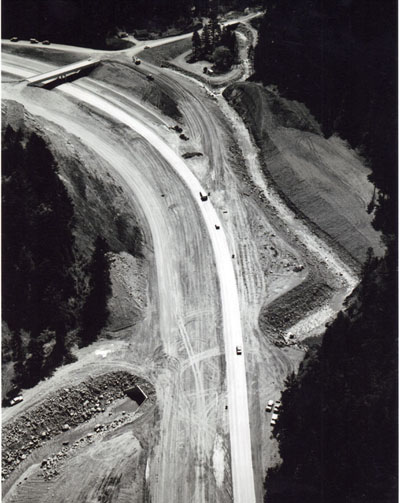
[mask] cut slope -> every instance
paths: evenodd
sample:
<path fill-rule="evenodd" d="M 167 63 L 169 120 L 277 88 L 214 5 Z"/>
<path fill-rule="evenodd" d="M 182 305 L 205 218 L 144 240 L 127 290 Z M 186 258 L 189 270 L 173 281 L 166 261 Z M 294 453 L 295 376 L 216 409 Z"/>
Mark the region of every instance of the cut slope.
<path fill-rule="evenodd" d="M 367 214 L 367 207 L 373 196 L 373 186 L 368 180 L 369 171 L 363 164 L 359 156 L 343 141 L 335 136 L 327 140 L 319 134 L 319 126 L 302 104 L 281 99 L 275 92 L 255 83 L 242 83 L 230 86 L 224 93 L 234 107 L 244 118 L 261 152 L 264 172 L 268 179 L 274 182 L 283 197 L 322 232 L 331 237 L 334 243 L 346 250 L 351 257 L 360 263 L 364 261 L 367 249 L 371 246 L 377 256 L 383 252 L 379 234 L 371 227 L 372 215 Z"/>

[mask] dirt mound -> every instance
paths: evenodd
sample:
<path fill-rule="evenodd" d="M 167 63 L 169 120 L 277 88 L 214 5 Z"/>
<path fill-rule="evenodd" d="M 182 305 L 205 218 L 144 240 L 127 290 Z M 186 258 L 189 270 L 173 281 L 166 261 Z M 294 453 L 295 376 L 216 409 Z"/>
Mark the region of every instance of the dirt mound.
<path fill-rule="evenodd" d="M 308 312 L 320 306 L 333 295 L 333 289 L 314 275 L 310 275 L 305 281 L 265 307 L 261 312 L 259 323 L 263 333 L 268 333 L 268 329 L 272 327 L 282 333 L 283 331 L 292 326 L 304 317 L 304 313 Z"/>
<path fill-rule="evenodd" d="M 148 102 L 165 114 L 178 121 L 182 116 L 177 104 L 170 95 L 165 92 L 162 87 L 147 79 L 147 74 L 134 65 L 129 65 L 125 63 L 107 61 L 100 64 L 91 74 L 96 80 L 105 82 L 115 87 L 117 81 L 119 87 L 131 91 L 132 95 L 136 95 L 141 97 L 143 101 Z"/>
<path fill-rule="evenodd" d="M 148 382 L 127 372 L 112 372 L 81 383 L 80 385 L 64 389 L 51 395 L 38 406 L 27 411 L 11 423 L 3 427 L 2 444 L 2 458 L 3 462 L 2 475 L 6 479 L 14 469 L 33 451 L 64 431 L 74 428 L 87 421 L 102 412 L 115 401 L 125 395 L 125 391 L 135 385 L 140 385 L 141 389 L 149 396 L 155 392 Z M 104 429 L 100 425 L 98 429 Z"/>
<path fill-rule="evenodd" d="M 224 95 L 239 114 L 243 117 L 259 148 L 264 173 L 268 180 L 274 183 L 279 193 L 285 200 L 288 205 L 306 219 L 324 239 L 331 238 L 331 244 L 344 250 L 354 259 L 360 263 L 364 261 L 368 247 L 372 247 L 376 255 L 381 255 L 383 251 L 379 234 L 371 227 L 372 215 L 367 214 L 367 207 L 373 195 L 373 186 L 368 180 L 369 170 L 363 165 L 362 160 L 345 142 L 336 137 L 326 139 L 320 135 L 319 127 L 304 105 L 281 98 L 275 91 L 254 83 L 241 83 L 232 85 L 224 91 Z"/>

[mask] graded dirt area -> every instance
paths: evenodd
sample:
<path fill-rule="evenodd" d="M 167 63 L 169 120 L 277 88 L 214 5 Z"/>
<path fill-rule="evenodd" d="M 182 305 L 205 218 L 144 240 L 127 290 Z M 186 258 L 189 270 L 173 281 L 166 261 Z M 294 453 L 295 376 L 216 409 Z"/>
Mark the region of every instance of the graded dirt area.
<path fill-rule="evenodd" d="M 273 182 L 280 192 L 295 209 L 350 254 L 352 258 L 362 264 L 366 256 L 367 248 L 372 247 L 376 255 L 382 255 L 383 249 L 379 234 L 370 226 L 374 215 L 368 215 L 366 210 L 373 196 L 374 187 L 368 180 L 369 171 L 360 158 L 343 140 L 334 136 L 326 140 L 318 130 L 318 126 L 305 108 L 299 104 L 282 99 L 275 91 L 254 83 L 241 83 L 234 85 L 225 91 L 226 96 L 245 121 L 252 133 L 261 151 L 264 174 Z"/>

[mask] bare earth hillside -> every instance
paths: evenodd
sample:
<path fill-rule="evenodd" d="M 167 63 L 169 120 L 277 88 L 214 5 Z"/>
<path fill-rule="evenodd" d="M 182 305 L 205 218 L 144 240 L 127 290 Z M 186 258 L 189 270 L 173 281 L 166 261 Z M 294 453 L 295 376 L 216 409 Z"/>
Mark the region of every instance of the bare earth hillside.
<path fill-rule="evenodd" d="M 326 140 L 320 133 L 318 125 L 303 105 L 280 98 L 277 93 L 255 83 L 240 83 L 231 86 L 224 92 L 230 102 L 245 120 L 260 150 L 264 173 L 268 179 L 273 181 L 277 189 L 285 200 L 321 231 L 348 252 L 350 256 L 361 264 L 365 258 L 367 249 L 372 247 L 376 255 L 381 255 L 383 251 L 379 234 L 371 227 L 372 215 L 367 214 L 367 207 L 373 197 L 373 186 L 367 178 L 370 172 L 356 152 L 350 149 L 346 142 L 334 136 Z"/>

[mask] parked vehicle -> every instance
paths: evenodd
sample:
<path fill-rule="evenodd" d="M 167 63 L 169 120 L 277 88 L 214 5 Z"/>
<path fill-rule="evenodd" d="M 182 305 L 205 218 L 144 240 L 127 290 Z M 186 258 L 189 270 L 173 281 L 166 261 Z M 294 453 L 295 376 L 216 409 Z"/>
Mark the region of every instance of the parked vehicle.
<path fill-rule="evenodd" d="M 242 355 L 242 347 L 240 346 L 236 346 L 236 354 L 238 355 Z"/>
<path fill-rule="evenodd" d="M 140 65 L 141 64 L 141 60 L 140 59 L 136 59 L 135 62 L 136 65 Z"/>
<path fill-rule="evenodd" d="M 42 45 L 50 45 L 50 44 L 49 40 L 44 40 L 43 42 L 42 40 Z"/>
<path fill-rule="evenodd" d="M 271 420 L 270 424 L 273 426 L 275 425 L 278 418 L 278 414 L 274 414 L 276 413 L 272 414 Z"/>
<path fill-rule="evenodd" d="M 18 42 L 19 38 L 18 40 L 18 37 L 13 37 L 9 40 L 12 42 Z"/>
<path fill-rule="evenodd" d="M 23 397 L 21 396 L 16 396 L 15 398 L 10 401 L 10 405 L 13 406 L 23 401 Z"/>
<path fill-rule="evenodd" d="M 274 412 L 277 413 L 279 412 L 281 405 L 281 403 L 278 399 L 275 403 Z"/>
<path fill-rule="evenodd" d="M 154 77 L 150 74 L 149 74 L 146 76 L 147 80 L 152 81 L 154 81 Z"/>
<path fill-rule="evenodd" d="M 38 44 L 39 42 L 38 40 L 34 38 L 30 38 L 30 43 L 33 44 Z"/>
<path fill-rule="evenodd" d="M 265 409 L 267 413 L 268 412 L 272 412 L 273 406 L 274 406 L 274 402 L 273 400 L 269 400 L 267 405 Z"/>

